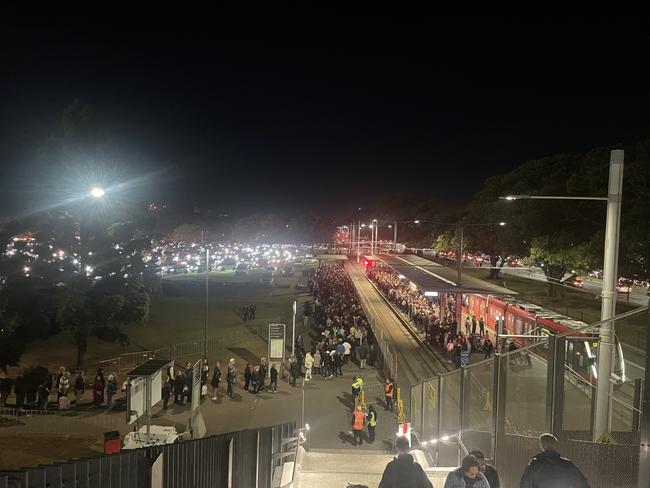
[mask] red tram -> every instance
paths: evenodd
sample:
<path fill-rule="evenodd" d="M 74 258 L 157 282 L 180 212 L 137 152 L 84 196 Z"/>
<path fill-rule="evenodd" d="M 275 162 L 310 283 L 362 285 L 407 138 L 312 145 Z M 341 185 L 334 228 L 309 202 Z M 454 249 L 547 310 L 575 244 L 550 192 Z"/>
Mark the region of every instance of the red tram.
<path fill-rule="evenodd" d="M 576 333 L 571 336 L 574 340 L 566 340 L 566 364 L 577 373 L 589 382 L 595 384 L 597 376 L 596 353 L 599 343 L 598 334 L 577 330 L 587 325 L 583 322 L 577 321 L 570 318 L 536 305 L 509 298 L 503 299 L 489 295 L 475 294 L 464 294 L 463 299 L 463 312 L 474 316 L 478 319 L 482 316 L 487 327 L 495 331 L 497 327 L 497 321 L 503 318 L 503 333 L 511 335 L 536 335 L 541 337 L 569 332 L 576 329 Z M 621 347 L 616 338 L 616 373 L 623 381 L 625 377 L 625 367 Z M 512 338 L 519 347 L 526 345 L 526 338 Z M 542 351 L 535 351 L 543 356 L 548 346 Z"/>

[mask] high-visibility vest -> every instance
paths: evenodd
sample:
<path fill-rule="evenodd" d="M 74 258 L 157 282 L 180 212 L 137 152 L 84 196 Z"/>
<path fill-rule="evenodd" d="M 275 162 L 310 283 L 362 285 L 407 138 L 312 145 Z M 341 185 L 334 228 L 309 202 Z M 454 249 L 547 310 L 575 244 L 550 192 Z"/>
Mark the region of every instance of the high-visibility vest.
<path fill-rule="evenodd" d="M 361 389 L 363 386 L 363 381 L 361 378 L 357 378 L 352 384 L 352 388 L 359 389 Z"/>
<path fill-rule="evenodd" d="M 389 397 L 393 397 L 393 384 L 391 383 L 389 383 L 384 385 L 385 396 Z"/>
<path fill-rule="evenodd" d="M 364 428 L 364 421 L 365 415 L 362 411 L 358 410 L 354 410 L 356 411 L 353 414 L 354 418 L 353 429 L 356 430 L 363 430 Z"/>
<path fill-rule="evenodd" d="M 369 424 L 370 426 L 374 427 L 378 424 L 377 423 L 376 417 L 374 412 L 370 412 L 369 417 Z"/>

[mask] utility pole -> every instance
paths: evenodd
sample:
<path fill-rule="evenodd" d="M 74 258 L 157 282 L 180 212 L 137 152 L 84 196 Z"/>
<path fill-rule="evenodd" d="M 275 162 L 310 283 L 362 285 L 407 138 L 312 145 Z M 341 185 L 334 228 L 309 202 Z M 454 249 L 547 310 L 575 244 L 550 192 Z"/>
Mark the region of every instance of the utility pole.
<path fill-rule="evenodd" d="M 357 263 L 361 262 L 360 261 L 360 249 L 361 229 L 361 223 L 359 219 L 358 223 L 357 232 Z"/>
<path fill-rule="evenodd" d="M 396 253 L 397 237 L 397 221 L 394 221 L 394 233 L 393 248 L 393 252 Z"/>
<path fill-rule="evenodd" d="M 596 410 L 593 438 L 597 442 L 608 429 L 609 408 L 610 380 L 614 357 L 614 323 L 611 319 L 615 316 L 617 271 L 618 262 L 620 219 L 622 194 L 624 155 L 624 150 L 611 150 L 610 160 L 604 253 L 601 316 L 601 321 L 610 320 L 601 326 L 599 331 L 600 339 L 599 352 L 597 357 L 598 363 Z"/>
<path fill-rule="evenodd" d="M 459 223 L 457 233 L 458 247 L 458 251 L 457 274 L 457 285 L 461 286 L 460 285 L 462 280 L 462 274 L 463 252 L 463 226 Z"/>
<path fill-rule="evenodd" d="M 204 333 L 204 353 L 203 357 L 207 360 L 207 331 L 208 327 L 209 307 L 209 248 L 206 243 L 206 263 L 205 282 L 206 304 L 205 312 Z"/>

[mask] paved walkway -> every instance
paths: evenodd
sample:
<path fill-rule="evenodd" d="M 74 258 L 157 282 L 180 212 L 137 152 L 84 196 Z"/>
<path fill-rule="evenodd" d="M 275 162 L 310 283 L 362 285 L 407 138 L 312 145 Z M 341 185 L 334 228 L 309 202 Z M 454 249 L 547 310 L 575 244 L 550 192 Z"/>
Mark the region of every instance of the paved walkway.
<path fill-rule="evenodd" d="M 366 315 L 377 328 L 381 328 L 390 339 L 394 350 L 397 354 L 398 362 L 397 379 L 401 387 L 405 403 L 411 386 L 418 383 L 423 379 L 430 378 L 444 370 L 440 363 L 428 349 L 423 348 L 413 334 L 409 331 L 365 275 L 364 267 L 347 262 L 346 267 L 356 288 Z"/>

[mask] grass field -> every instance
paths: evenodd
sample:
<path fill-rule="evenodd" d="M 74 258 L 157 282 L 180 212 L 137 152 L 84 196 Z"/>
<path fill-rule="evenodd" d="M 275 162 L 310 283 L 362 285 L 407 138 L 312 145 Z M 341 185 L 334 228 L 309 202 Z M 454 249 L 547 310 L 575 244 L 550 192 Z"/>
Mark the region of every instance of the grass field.
<path fill-rule="evenodd" d="M 113 358 L 122 353 L 155 348 L 174 343 L 194 340 L 203 336 L 205 311 L 205 275 L 188 274 L 166 277 L 162 282 L 160 293 L 152 297 L 150 320 L 146 325 L 131 327 L 126 330 L 131 343 L 125 347 L 116 342 L 105 342 L 90 338 L 85 370 L 92 371 L 97 361 Z M 262 328 L 272 322 L 291 323 L 293 300 L 305 294 L 294 288 L 297 282 L 302 279 L 300 270 L 292 278 L 276 277 L 274 287 L 259 285 L 259 273 L 235 276 L 233 271 L 211 273 L 209 279 L 209 315 L 208 338 L 243 329 Z M 10 368 L 9 375 L 15 375 L 25 367 L 40 364 L 54 369 L 62 365 L 72 368 L 76 360 L 76 348 L 64 333 L 46 340 L 34 342 L 23 356 L 20 367 Z M 256 320 L 244 323 L 241 314 L 242 306 L 256 303 Z M 247 346 L 254 348 L 257 354 L 263 352 L 261 341 L 253 342 Z"/>
<path fill-rule="evenodd" d="M 541 281 L 534 280 L 508 274 L 502 274 L 498 280 L 486 280 L 487 270 L 475 268 L 464 269 L 463 273 L 489 281 L 519 293 L 518 299 L 535 304 L 587 323 L 592 323 L 600 321 L 601 299 L 592 292 L 576 289 L 562 288 L 563 296 L 554 298 L 547 297 L 547 284 Z M 619 340 L 632 346 L 645 348 L 646 333 L 647 327 L 645 314 L 641 314 L 616 323 L 616 330 Z M 638 308 L 638 306 L 618 300 L 616 308 L 618 314 Z"/>

